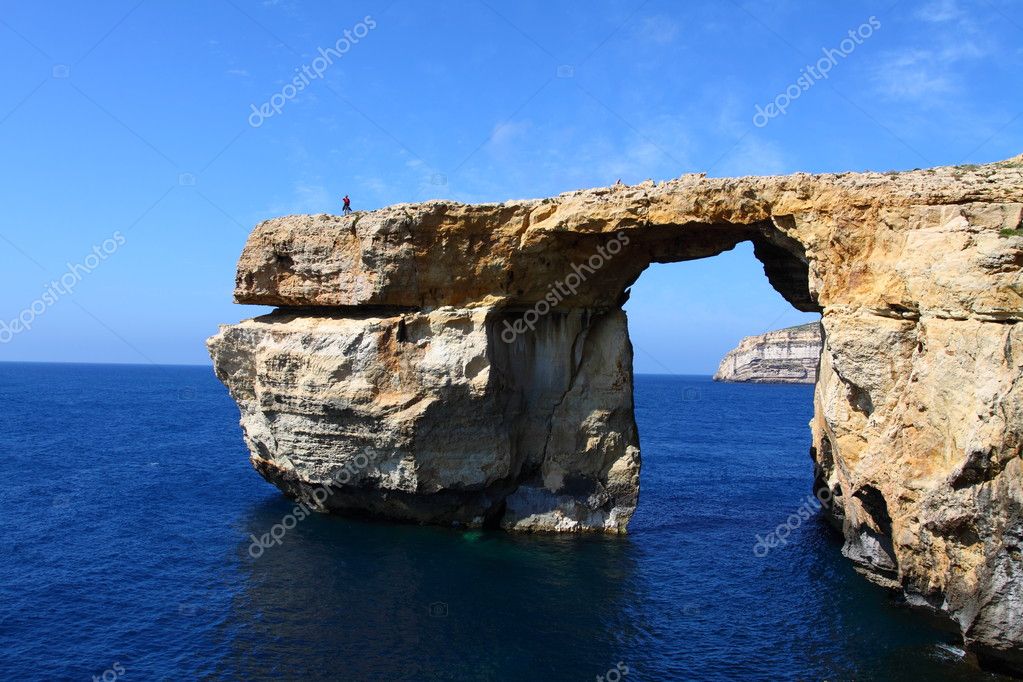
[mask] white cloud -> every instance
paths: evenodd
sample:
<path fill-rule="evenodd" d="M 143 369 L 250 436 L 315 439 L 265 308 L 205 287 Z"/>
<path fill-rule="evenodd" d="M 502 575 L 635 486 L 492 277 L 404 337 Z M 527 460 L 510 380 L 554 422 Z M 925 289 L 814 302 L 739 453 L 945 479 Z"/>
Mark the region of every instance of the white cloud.
<path fill-rule="evenodd" d="M 532 125 L 529 120 L 517 121 L 513 121 L 503 122 L 496 124 L 492 132 L 488 142 L 489 145 L 499 147 L 509 145 L 522 138 L 528 132 Z"/>
<path fill-rule="evenodd" d="M 893 99 L 918 99 L 929 96 L 947 95 L 956 89 L 946 69 L 942 68 L 933 51 L 912 49 L 889 55 L 882 67 L 876 73 L 876 82 L 881 93 Z"/>
<path fill-rule="evenodd" d="M 940 49 L 924 48 L 911 48 L 888 53 L 875 73 L 875 81 L 880 94 L 894 100 L 913 100 L 926 104 L 937 104 L 941 98 L 962 90 L 965 79 L 964 71 L 970 61 L 981 59 L 990 54 L 990 49 L 983 48 L 974 41 L 961 38 L 957 41 L 948 41 L 946 47 Z"/>
<path fill-rule="evenodd" d="M 774 175 L 785 174 L 790 170 L 784 154 L 779 145 L 770 141 L 758 139 L 751 134 L 742 138 L 735 145 L 710 172 L 714 176 Z"/>
<path fill-rule="evenodd" d="M 917 18 L 930 23 L 944 23 L 953 21 L 961 17 L 963 13 L 958 5 L 957 0 L 933 0 L 917 11 L 915 15 Z"/>
<path fill-rule="evenodd" d="M 639 39 L 649 41 L 661 45 L 665 45 L 673 42 L 679 31 L 678 23 L 667 17 L 662 15 L 646 17 L 640 21 L 636 31 Z"/>
<path fill-rule="evenodd" d="M 960 0 L 930 0 L 913 14 L 913 20 L 925 25 L 914 26 L 916 39 L 900 50 L 889 52 L 882 56 L 880 67 L 874 73 L 878 94 L 893 100 L 902 100 L 933 107 L 942 104 L 948 96 L 962 92 L 969 84 L 969 70 L 980 60 L 1004 52 L 993 38 L 988 26 L 994 15 L 964 9 Z"/>
<path fill-rule="evenodd" d="M 295 203 L 300 212 L 317 212 L 328 211 L 336 201 L 332 202 L 331 194 L 326 187 L 320 184 L 311 184 L 300 182 L 294 185 Z"/>
<path fill-rule="evenodd" d="M 874 73 L 878 93 L 892 100 L 904 100 L 928 106 L 938 106 L 950 95 L 962 92 L 970 84 L 968 71 L 977 61 L 1002 52 L 987 25 L 993 17 L 964 9 L 960 0 L 931 0 L 914 13 L 913 19 L 930 25 L 919 26 L 917 44 L 883 55 L 881 65 Z"/>
<path fill-rule="evenodd" d="M 300 180 L 293 183 L 291 196 L 283 199 L 277 197 L 265 210 L 261 211 L 262 215 L 270 216 L 300 214 L 311 214 L 336 212 L 339 210 L 340 198 L 334 198 L 331 192 L 323 185 L 315 181 Z"/>
<path fill-rule="evenodd" d="M 379 195 L 384 195 L 391 189 L 391 185 L 383 180 L 382 178 L 374 176 L 356 176 L 356 181 L 368 190 Z"/>

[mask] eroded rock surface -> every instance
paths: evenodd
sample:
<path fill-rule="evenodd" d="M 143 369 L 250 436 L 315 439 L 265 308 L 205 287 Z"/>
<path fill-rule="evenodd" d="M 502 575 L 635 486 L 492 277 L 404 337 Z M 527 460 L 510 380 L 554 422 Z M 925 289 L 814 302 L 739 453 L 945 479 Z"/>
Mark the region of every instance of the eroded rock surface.
<path fill-rule="evenodd" d="M 323 506 L 332 510 L 369 513 L 401 520 L 474 526 L 499 525 L 511 529 L 624 531 L 634 509 L 638 490 L 639 456 L 632 407 L 630 346 L 623 311 L 593 312 L 579 309 L 548 315 L 534 331 L 506 344 L 495 339 L 506 316 L 494 310 L 442 307 L 429 312 L 384 312 L 363 315 L 281 311 L 225 328 L 208 342 L 218 375 L 228 385 L 241 410 L 243 431 L 255 467 L 266 478 L 297 497 L 321 486 L 332 493 Z"/>
<path fill-rule="evenodd" d="M 816 322 L 768 332 L 760 335 L 744 337 L 737 346 L 724 356 L 714 377 L 715 381 L 761 383 L 815 383 L 822 344 L 822 333 L 820 324 Z"/>
<path fill-rule="evenodd" d="M 288 216 L 257 225 L 242 254 L 236 280 L 236 301 L 280 306 L 272 315 L 223 328 L 209 343 L 217 373 L 240 405 L 244 433 L 258 471 L 292 495 L 304 495 L 346 466 L 353 471 L 322 506 L 415 521 L 502 526 L 513 529 L 624 531 L 638 498 L 639 450 L 632 410 L 631 353 L 622 306 L 629 286 L 649 264 L 709 257 L 749 240 L 773 285 L 799 310 L 821 312 L 824 335 L 812 428 L 817 491 L 835 499 L 828 514 L 845 536 L 844 552 L 865 576 L 951 617 L 984 665 L 1023 670 L 1023 334 L 1023 238 L 1010 231 L 1023 227 L 1023 156 L 997 164 L 912 171 L 718 179 L 691 174 L 672 181 L 574 192 L 548 199 L 471 206 L 437 201 L 345 216 Z"/>

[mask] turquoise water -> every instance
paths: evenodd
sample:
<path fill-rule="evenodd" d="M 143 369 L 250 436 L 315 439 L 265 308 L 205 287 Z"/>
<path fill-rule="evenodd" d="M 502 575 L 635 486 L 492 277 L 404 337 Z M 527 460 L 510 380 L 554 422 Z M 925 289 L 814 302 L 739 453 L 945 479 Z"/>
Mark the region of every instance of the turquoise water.
<path fill-rule="evenodd" d="M 978 673 L 960 660 L 949 637 L 853 573 L 832 533 L 815 518 L 794 529 L 787 542 L 760 558 L 753 553 L 757 534 L 769 533 L 805 502 L 812 478 L 808 450 L 811 387 L 713 384 L 707 377 L 636 377 L 636 404 L 644 461 L 640 504 L 628 537 L 549 537 L 394 525 L 316 516 L 302 520 L 257 560 L 249 555 L 250 534 L 264 534 L 295 507 L 251 470 L 237 424 L 237 410 L 209 368 L 0 364 L 2 444 L 0 500 L 4 545 L 0 558 L 0 674 L 5 679 L 81 679 L 596 680 L 937 680 L 997 679 Z"/>

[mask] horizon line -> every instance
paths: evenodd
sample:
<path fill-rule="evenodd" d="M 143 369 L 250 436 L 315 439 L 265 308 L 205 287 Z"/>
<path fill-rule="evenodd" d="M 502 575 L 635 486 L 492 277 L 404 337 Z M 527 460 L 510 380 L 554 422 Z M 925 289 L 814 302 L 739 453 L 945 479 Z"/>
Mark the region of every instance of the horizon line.
<path fill-rule="evenodd" d="M 62 365 L 116 366 L 129 367 L 200 367 L 213 368 L 212 360 L 208 363 L 177 363 L 117 362 L 56 360 L 0 360 L 0 364 Z M 683 372 L 634 372 L 634 376 L 693 376 L 702 377 L 713 376 L 713 372 L 709 373 Z"/>

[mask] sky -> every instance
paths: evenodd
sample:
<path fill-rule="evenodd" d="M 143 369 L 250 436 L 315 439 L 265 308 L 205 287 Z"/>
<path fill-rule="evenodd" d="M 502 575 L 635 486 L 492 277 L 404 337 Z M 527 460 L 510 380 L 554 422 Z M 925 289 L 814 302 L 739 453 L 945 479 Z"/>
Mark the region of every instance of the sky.
<path fill-rule="evenodd" d="M 0 258 L 0 360 L 208 364 L 203 341 L 222 324 L 264 313 L 266 308 L 232 304 L 234 268 L 248 232 L 260 220 L 293 213 L 339 212 L 339 196 L 349 194 L 356 210 L 437 198 L 473 202 L 548 196 L 575 189 L 705 172 L 712 176 L 902 169 L 1000 160 L 1023 152 L 1023 2 L 1003 0 L 856 3 L 630 0 L 500 2 L 493 0 L 330 2 L 275 0 L 0 2 Z M 709 374 L 740 337 L 816 319 L 796 311 L 771 288 L 747 244 L 712 259 L 653 266 L 636 282 L 628 308 L 637 372 Z"/>

